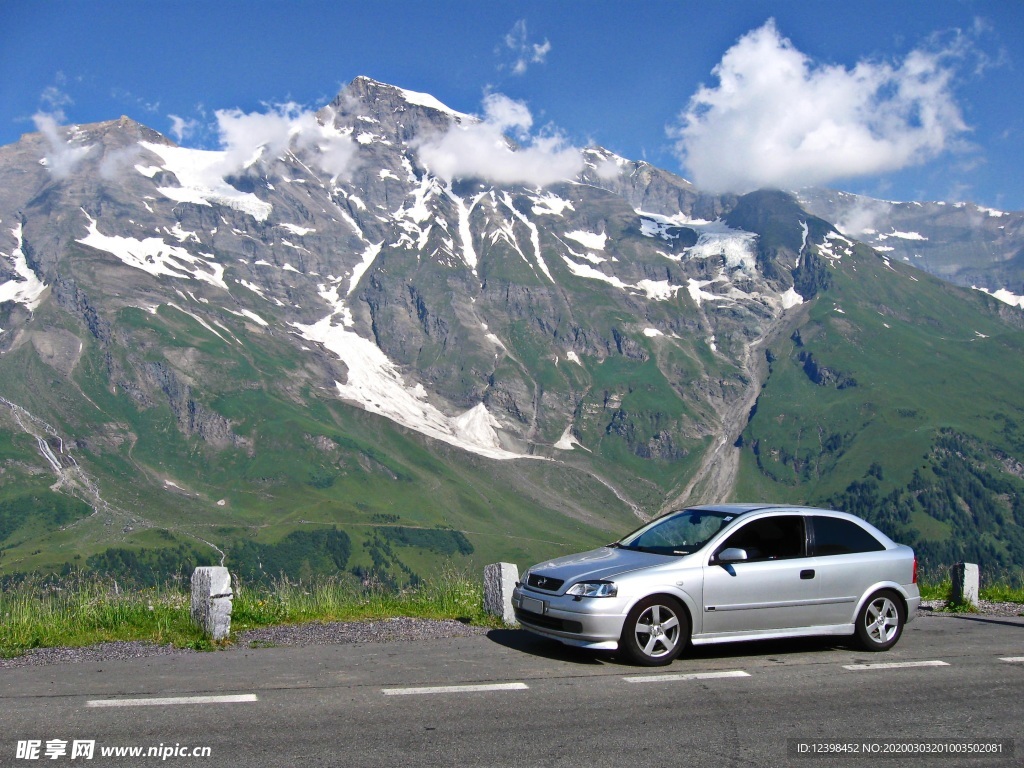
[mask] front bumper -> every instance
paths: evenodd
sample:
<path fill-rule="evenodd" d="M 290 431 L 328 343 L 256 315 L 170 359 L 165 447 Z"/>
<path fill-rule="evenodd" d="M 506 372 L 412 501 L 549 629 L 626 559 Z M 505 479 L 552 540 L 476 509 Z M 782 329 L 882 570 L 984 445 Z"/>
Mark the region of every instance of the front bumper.
<path fill-rule="evenodd" d="M 513 590 L 512 602 L 516 617 L 522 627 L 532 633 L 561 642 L 568 645 L 601 650 L 616 650 L 626 614 L 626 604 L 619 598 L 578 598 L 525 589 L 520 585 Z"/>

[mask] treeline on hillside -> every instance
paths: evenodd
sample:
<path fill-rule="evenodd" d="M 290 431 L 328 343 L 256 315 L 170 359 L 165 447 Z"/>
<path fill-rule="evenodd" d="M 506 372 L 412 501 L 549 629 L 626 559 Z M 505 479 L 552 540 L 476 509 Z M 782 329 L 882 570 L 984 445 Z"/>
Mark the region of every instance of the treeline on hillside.
<path fill-rule="evenodd" d="M 390 525 L 382 525 L 373 529 L 365 548 L 372 564 L 351 566 L 353 544 L 348 534 L 336 528 L 293 531 L 275 543 L 264 543 L 242 538 L 235 538 L 222 545 L 225 554 L 224 565 L 245 584 L 268 584 L 281 578 L 296 582 L 350 572 L 365 583 L 393 587 L 419 584 L 422 579 L 401 557 L 401 548 L 416 548 L 441 558 L 471 555 L 475 548 L 461 531 L 444 528 L 429 529 Z M 99 574 L 113 577 L 125 587 L 154 587 L 173 582 L 187 584 L 195 567 L 217 565 L 221 557 L 211 549 L 198 549 L 190 543 L 183 543 L 166 531 L 160 532 L 168 546 L 133 548 L 115 547 L 65 565 L 58 575 Z M 0 581 L 14 584 L 30 574 L 13 574 Z"/>
<path fill-rule="evenodd" d="M 924 468 L 916 469 L 910 484 L 882 494 L 883 468 L 875 463 L 864 478 L 850 484 L 845 491 L 824 500 L 824 504 L 858 515 L 870 521 L 897 541 L 913 546 L 920 559 L 931 567 L 947 566 L 957 562 L 975 562 L 990 568 L 1024 568 L 1024 480 L 1005 470 L 1010 458 L 975 439 L 945 428 L 937 437 Z M 923 536 L 915 522 L 922 512 L 948 527 L 949 536 L 941 538 Z"/>
<path fill-rule="evenodd" d="M 174 547 L 130 549 L 124 548 L 111 548 L 86 558 L 87 571 L 109 575 L 123 580 L 128 584 L 141 587 L 157 587 L 172 581 L 187 583 L 195 567 L 217 565 L 213 552 L 200 552 L 184 543 Z"/>
<path fill-rule="evenodd" d="M 367 544 L 367 550 L 372 562 L 371 569 L 355 567 L 352 572 L 366 583 L 381 583 L 391 586 L 396 586 L 396 576 L 414 587 L 421 581 L 421 577 L 405 564 L 394 547 L 417 547 L 440 557 L 449 558 L 456 554 L 467 555 L 472 554 L 475 548 L 460 531 L 444 528 L 431 529 L 391 526 L 374 529 Z"/>
<path fill-rule="evenodd" d="M 88 516 L 91 512 L 90 507 L 82 501 L 49 491 L 39 493 L 19 496 L 12 498 L 0 500 L 0 542 L 6 541 L 13 533 L 26 524 L 38 524 L 49 530 L 55 529 L 81 518 Z"/>
<path fill-rule="evenodd" d="M 294 530 L 277 543 L 267 544 L 244 540 L 234 541 L 227 549 L 226 565 L 246 583 L 257 583 L 270 581 L 283 577 L 293 581 L 308 580 L 317 575 L 334 574 L 344 571 L 351 555 L 351 540 L 345 532 L 334 529 L 324 530 Z"/>

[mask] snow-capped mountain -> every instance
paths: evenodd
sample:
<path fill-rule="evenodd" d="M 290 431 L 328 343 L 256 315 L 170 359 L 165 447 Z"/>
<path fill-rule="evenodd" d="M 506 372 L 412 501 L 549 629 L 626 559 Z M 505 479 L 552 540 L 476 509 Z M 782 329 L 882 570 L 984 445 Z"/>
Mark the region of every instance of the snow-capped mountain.
<path fill-rule="evenodd" d="M 467 534 L 478 551 L 505 557 L 518 549 L 596 541 L 671 504 L 730 497 L 755 454 L 741 450 L 778 352 L 772 346 L 796 333 L 811 345 L 816 311 L 844 312 L 834 297 L 860 270 L 882 271 L 887 290 L 915 292 L 921 279 L 881 248 L 872 251 L 809 210 L 825 209 L 780 192 L 763 191 L 740 197 L 706 195 L 671 173 L 597 149 L 544 152 L 512 142 L 485 119 L 458 112 L 425 95 L 359 77 L 318 113 L 284 112 L 258 120 L 237 119 L 220 152 L 184 148 L 130 119 L 70 128 L 59 138 L 33 133 L 0 150 L 0 329 L 0 434 L 10 447 L 3 471 L 25 495 L 45 484 L 86 504 L 29 532 L 15 515 L 5 534 L 17 568 L 65 558 L 84 541 L 86 553 L 155 546 L 157 530 L 178 546 L 236 552 L 257 521 L 272 539 L 313 523 L 339 527 L 355 540 L 352 564 L 407 572 L 409 558 L 381 544 L 382 532 L 440 525 Z M 957 294 L 970 310 L 1001 324 L 995 304 Z M 819 349 L 806 377 L 830 380 Z M 842 476 L 859 477 L 864 457 L 856 457 Z"/>
<path fill-rule="evenodd" d="M 891 202 L 846 193 L 808 188 L 799 194 L 800 202 L 807 210 L 831 221 L 845 234 L 870 245 L 877 251 L 959 285 L 985 291 L 1012 305 L 1024 308 L 1024 212 L 1007 212 L 963 202 Z"/>

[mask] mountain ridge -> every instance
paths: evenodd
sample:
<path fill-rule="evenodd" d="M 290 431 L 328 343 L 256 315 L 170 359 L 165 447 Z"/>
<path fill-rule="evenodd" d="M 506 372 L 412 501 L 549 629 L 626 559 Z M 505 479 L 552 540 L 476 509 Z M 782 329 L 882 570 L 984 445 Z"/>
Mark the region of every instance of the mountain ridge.
<path fill-rule="evenodd" d="M 314 571 L 329 560 L 303 532 L 337 530 L 352 540 L 347 568 L 403 581 L 437 567 L 437 552 L 386 536 L 387 530 L 438 526 L 467 536 L 476 557 L 528 558 L 595 543 L 668 506 L 756 491 L 791 501 L 831 499 L 869 469 L 861 454 L 881 445 L 870 421 L 853 419 L 820 438 L 831 481 L 805 476 L 804 439 L 762 422 L 769 410 L 784 425 L 809 402 L 858 399 L 882 371 L 871 358 L 852 354 L 885 315 L 899 338 L 914 333 L 915 322 L 946 322 L 918 300 L 925 284 L 932 301 L 978 327 L 979 338 L 1017 339 L 1017 310 L 970 292 L 937 286 L 854 240 L 788 193 L 766 190 L 739 197 L 707 195 L 676 175 L 593 147 L 579 153 L 576 178 L 539 184 L 489 180 L 484 172 L 446 179 L 429 170 L 448 134 L 490 147 L 495 174 L 519 174 L 538 148 L 496 135 L 486 120 L 452 110 L 428 96 L 358 77 L 315 114 L 285 109 L 256 121 L 234 114 L 220 151 L 186 149 L 127 119 L 68 129 L 60 142 L 36 133 L 0 152 L 0 396 L 0 460 L 14 527 L 2 542 L 0 570 L 62 566 L 79 554 L 92 567 L 132 561 L 109 551 L 148 552 L 177 547 L 251 564 L 281 546 Z M 57 471 L 43 445 L 61 465 L 74 463 L 88 478 L 74 487 L 91 512 L 68 526 L 65 513 L 41 516 L 31 497 L 63 509 L 45 480 Z M 1017 455 L 1011 428 L 996 430 L 990 417 L 965 411 L 964 422 L 982 450 Z M 1006 426 L 1022 417 L 1012 375 L 1000 387 Z M 949 419 L 929 404 L 913 427 L 937 435 Z M 919 529 L 900 518 L 898 532 L 946 532 L 915 506 Z M 887 477 L 911 481 L 909 456 L 890 456 Z M 1010 503 L 997 526 L 1001 535 L 1018 525 Z M 949 386 L 983 395 L 963 375 Z M 28 429 L 19 407 L 49 428 Z M 907 347 L 908 365 L 922 366 L 921 351 Z M 1011 361 L 1014 346 L 988 348 Z M 795 466 L 798 483 L 776 482 Z M 857 384 L 841 390 L 824 384 L 842 379 Z M 970 353 L 956 364 L 980 365 Z M 852 288 L 867 280 L 874 294 Z M 855 296 L 845 310 L 835 298 Z"/>

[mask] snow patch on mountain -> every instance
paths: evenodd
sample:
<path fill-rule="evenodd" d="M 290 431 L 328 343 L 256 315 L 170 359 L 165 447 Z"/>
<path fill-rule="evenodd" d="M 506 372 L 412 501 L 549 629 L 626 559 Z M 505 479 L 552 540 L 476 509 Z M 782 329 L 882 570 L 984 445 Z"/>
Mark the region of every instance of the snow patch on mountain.
<path fill-rule="evenodd" d="M 232 314 L 251 320 L 262 327 L 269 327 L 269 323 L 254 312 L 245 308 L 237 311 L 228 309 L 226 310 Z"/>
<path fill-rule="evenodd" d="M 488 411 L 484 403 L 480 403 L 451 421 L 452 429 L 455 437 L 463 443 L 481 448 L 503 452 L 496 430 L 502 426 Z"/>
<path fill-rule="evenodd" d="M 418 92 L 400 88 L 397 88 L 406 102 L 410 104 L 430 108 L 450 115 L 462 119 L 476 121 L 477 118 L 457 111 L 449 107 L 430 94 Z"/>
<path fill-rule="evenodd" d="M 248 214 L 259 221 L 266 221 L 272 210 L 271 204 L 261 200 L 251 193 L 244 193 L 228 184 L 223 177 L 227 154 L 223 151 L 198 150 L 140 141 L 141 146 L 159 156 L 163 162 L 162 169 L 173 173 L 178 180 L 179 187 L 157 187 L 160 194 L 174 201 L 204 205 L 224 205 Z"/>
<path fill-rule="evenodd" d="M 189 317 L 196 321 L 202 327 L 229 345 L 230 340 L 220 333 L 209 324 L 205 319 L 173 302 L 168 302 L 163 306 L 168 306 Z M 241 344 L 238 340 L 232 337 L 236 343 Z M 184 295 L 179 292 L 179 295 Z"/>
<path fill-rule="evenodd" d="M 489 327 L 486 323 L 482 323 L 481 328 L 485 333 L 485 338 L 502 349 L 506 349 L 504 344 L 497 335 L 492 332 L 489 332 Z"/>
<path fill-rule="evenodd" d="M 691 298 L 697 306 L 700 306 L 704 300 L 715 301 L 726 299 L 728 297 L 701 290 L 705 287 L 713 283 L 721 280 L 721 277 L 717 280 L 701 280 L 690 278 L 688 281 L 687 290 Z"/>
<path fill-rule="evenodd" d="M 582 446 L 572 433 L 572 423 L 565 428 L 565 429 L 557 442 L 552 446 L 556 449 L 561 450 L 573 450 L 576 445 Z"/>
<path fill-rule="evenodd" d="M 316 229 L 304 227 L 289 223 L 282 223 L 277 225 L 285 229 L 291 233 L 301 237 L 317 232 Z"/>
<path fill-rule="evenodd" d="M 688 257 L 703 259 L 722 257 L 729 269 L 740 269 L 750 274 L 754 274 L 756 270 L 756 253 L 755 248 L 756 234 L 731 229 L 719 220 L 706 224 L 692 223 L 688 225 L 699 233 L 698 242 L 686 250 Z"/>
<path fill-rule="evenodd" d="M 976 208 L 981 212 L 986 214 L 990 217 L 997 218 L 1009 215 L 1007 212 L 995 209 L 979 206 Z"/>
<path fill-rule="evenodd" d="M 201 245 L 201 239 L 198 233 L 191 231 L 185 231 L 178 221 L 170 228 L 164 228 L 163 231 L 177 239 L 179 243 L 183 243 L 191 241 Z"/>
<path fill-rule="evenodd" d="M 636 209 L 636 213 L 641 217 L 641 233 L 649 237 L 660 237 L 664 239 L 672 239 L 666 234 L 670 228 L 683 227 L 693 230 L 698 234 L 698 242 L 685 250 L 686 257 L 692 259 L 723 258 L 727 267 L 731 269 L 741 269 L 750 274 L 754 274 L 756 270 L 756 234 L 731 228 L 720 220 L 710 221 L 699 219 L 692 219 L 682 213 L 669 216 Z"/>
<path fill-rule="evenodd" d="M 534 215 L 545 215 L 564 216 L 565 210 L 576 211 L 572 202 L 564 199 L 552 193 L 528 197 L 533 203 L 532 211 Z"/>
<path fill-rule="evenodd" d="M 475 276 L 478 259 L 473 242 L 473 234 L 470 219 L 473 208 L 487 193 L 481 193 L 472 199 L 469 205 L 460 197 L 453 192 L 449 186 L 444 191 L 446 195 L 455 205 L 458 217 L 458 228 L 460 239 L 462 243 L 462 259 Z"/>
<path fill-rule="evenodd" d="M 535 259 L 538 265 L 544 273 L 548 280 L 554 283 L 554 279 L 542 254 L 540 246 L 539 231 L 536 225 L 517 209 L 515 207 L 509 194 L 506 191 L 502 196 L 502 201 L 516 219 L 517 219 L 528 228 Z"/>
<path fill-rule="evenodd" d="M 783 309 L 789 309 L 800 304 L 804 303 L 804 299 L 792 286 L 780 296 Z"/>
<path fill-rule="evenodd" d="M 1009 305 L 1019 307 L 1024 309 L 1024 296 L 1020 296 L 1013 293 L 1006 289 L 999 289 L 995 291 L 989 291 L 988 289 L 976 286 L 971 286 L 976 290 L 983 292 Z"/>
<path fill-rule="evenodd" d="M 877 239 L 883 241 L 891 237 L 907 240 L 927 241 L 929 238 L 917 232 L 903 232 L 894 230 L 888 233 L 879 233 L 876 235 Z"/>
<path fill-rule="evenodd" d="M 383 245 L 383 241 L 375 244 L 369 244 L 362 254 L 360 263 L 353 267 L 352 273 L 348 290 L 348 296 L 354 291 L 363 275 L 372 264 L 381 250 Z"/>
<path fill-rule="evenodd" d="M 23 232 L 21 222 L 10 231 L 16 240 L 16 246 L 6 258 L 12 263 L 14 271 L 18 278 L 0 284 L 0 304 L 9 301 L 19 303 L 27 307 L 30 311 L 34 311 L 41 301 L 41 296 L 47 287 L 28 266 L 26 257 L 23 251 Z"/>
<path fill-rule="evenodd" d="M 346 383 L 335 382 L 339 397 L 353 402 L 365 409 L 427 436 L 485 457 L 504 460 L 524 457 L 501 448 L 495 429 L 499 426 L 482 403 L 456 418 L 448 417 L 426 400 L 427 394 L 422 385 L 409 386 L 394 363 L 371 341 L 362 337 L 352 329 L 353 322 L 350 311 L 339 302 L 338 311 L 311 325 L 292 324 L 304 339 L 319 343 L 339 357 L 349 369 Z"/>
<path fill-rule="evenodd" d="M 671 300 L 683 286 L 672 285 L 667 281 L 642 280 L 635 284 L 626 283 L 616 276 L 607 274 L 588 264 L 582 264 L 574 261 L 563 253 L 562 258 L 572 274 L 578 277 L 604 282 L 621 290 L 628 290 L 645 294 L 650 300 L 661 301 Z"/>
<path fill-rule="evenodd" d="M 646 294 L 649 299 L 657 301 L 666 301 L 672 299 L 675 294 L 684 287 L 672 285 L 666 280 L 662 281 L 655 281 L 646 279 L 638 282 L 634 287 Z"/>
<path fill-rule="evenodd" d="M 675 224 L 669 223 L 665 221 L 657 221 L 646 216 L 641 218 L 641 234 L 647 237 L 656 237 L 669 242 L 679 238 L 679 232 L 673 233 L 670 231 L 679 227 Z"/>
<path fill-rule="evenodd" d="M 361 336 L 355 331 L 353 314 L 339 294 L 343 278 L 338 278 L 329 284 L 320 284 L 318 294 L 333 308 L 330 314 L 313 324 L 291 323 L 299 335 L 306 340 L 318 343 L 336 355 L 348 369 L 347 382 L 335 382 L 339 396 L 405 427 L 470 452 L 490 458 L 505 460 L 525 457 L 502 448 L 496 430 L 501 426 L 481 403 L 459 416 L 449 417 L 427 401 L 427 393 L 421 384 L 409 386 L 398 368 L 374 342 Z M 378 245 L 367 250 L 379 249 Z"/>
<path fill-rule="evenodd" d="M 843 256 L 848 256 L 852 255 L 853 242 L 844 236 L 834 232 L 829 232 L 818 247 L 820 253 L 831 261 L 837 261 L 841 260 Z"/>
<path fill-rule="evenodd" d="M 615 276 L 606 274 L 588 264 L 580 264 L 574 261 L 567 256 L 563 255 L 563 260 L 571 271 L 575 276 L 599 281 L 607 283 L 617 288 L 624 290 L 631 287 Z"/>
<path fill-rule="evenodd" d="M 207 282 L 226 291 L 230 290 L 224 280 L 224 267 L 216 262 L 213 254 L 205 253 L 194 255 L 181 246 L 170 245 L 160 238 L 151 237 L 141 240 L 120 236 L 108 236 L 99 232 L 97 221 L 86 213 L 88 221 L 88 235 L 77 242 L 112 254 L 127 265 L 142 270 L 156 277 L 167 276 L 179 279 L 194 279 Z"/>
<path fill-rule="evenodd" d="M 575 241 L 587 248 L 604 251 L 608 238 L 605 233 L 593 233 L 581 230 L 565 233 L 565 237 Z"/>

